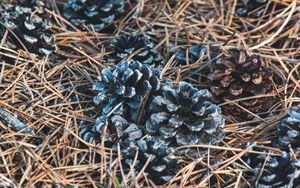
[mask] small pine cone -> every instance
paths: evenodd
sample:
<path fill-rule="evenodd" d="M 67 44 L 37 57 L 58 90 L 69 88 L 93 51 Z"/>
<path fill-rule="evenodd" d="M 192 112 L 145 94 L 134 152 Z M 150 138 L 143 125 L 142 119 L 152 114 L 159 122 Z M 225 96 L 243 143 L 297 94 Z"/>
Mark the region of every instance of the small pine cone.
<path fill-rule="evenodd" d="M 262 11 L 255 11 L 254 13 L 250 13 L 255 10 L 256 10 L 262 6 L 266 4 L 267 4 L 268 0 L 238 0 L 237 3 L 238 3 L 237 6 L 236 12 L 238 16 L 247 17 L 260 17 L 262 13 Z"/>
<path fill-rule="evenodd" d="M 96 31 L 100 31 L 101 30 L 110 24 L 115 20 L 119 18 L 125 11 L 125 7 L 127 3 L 127 0 L 115 0 L 111 1 L 103 0 L 69 0 L 64 4 L 63 11 L 63 15 L 73 24 L 77 27 L 84 29 L 88 26 L 89 27 Z"/>
<path fill-rule="evenodd" d="M 121 151 L 123 155 L 125 164 L 127 166 L 132 166 L 137 152 L 138 154 L 137 160 L 134 167 L 138 173 L 142 169 L 149 159 L 149 163 L 147 166 L 145 171 L 148 173 L 148 177 L 155 183 L 159 185 L 159 184 L 163 184 L 171 180 L 174 175 L 176 174 L 178 169 L 176 168 L 177 160 L 174 154 L 174 148 L 170 147 L 168 143 L 156 137 L 148 136 L 147 138 L 138 140 L 136 142 L 132 142 L 125 144 L 121 145 L 123 149 Z"/>
<path fill-rule="evenodd" d="M 224 120 L 221 114 L 220 108 L 209 100 L 211 96 L 210 92 L 207 90 L 199 90 L 195 88 L 190 84 L 185 82 L 179 82 L 179 87 L 174 87 L 170 81 L 161 88 L 162 95 L 155 97 L 150 106 L 151 113 L 150 118 L 146 121 L 145 128 L 146 132 L 151 135 L 160 135 L 165 139 L 169 140 L 176 146 L 180 146 L 198 144 L 212 144 L 220 142 L 224 136 L 223 130 L 224 124 Z"/>
<path fill-rule="evenodd" d="M 197 61 L 198 60 L 202 58 L 206 55 L 207 55 L 208 51 L 207 47 L 203 45 L 193 45 L 185 49 L 183 48 L 177 48 L 175 51 L 175 59 L 178 61 L 179 65 L 183 65 L 192 64 L 196 63 Z"/>
<path fill-rule="evenodd" d="M 300 105 L 292 108 L 288 111 L 288 113 L 287 117 L 283 119 L 277 129 L 277 133 L 279 140 L 279 145 L 282 147 L 287 149 L 289 145 L 293 148 L 300 148 Z"/>
<path fill-rule="evenodd" d="M 300 157 L 299 153 L 295 157 L 292 153 L 282 152 L 281 156 L 268 156 L 268 151 L 267 154 L 263 155 L 249 154 L 245 161 L 253 170 L 251 174 L 247 174 L 252 177 L 251 178 L 255 187 L 262 188 L 269 188 L 278 187 L 282 188 L 295 187 L 300 185 Z"/>
<path fill-rule="evenodd" d="M 29 52 L 36 55 L 47 56 L 51 54 L 56 51 L 57 47 L 54 42 L 55 42 L 55 37 L 50 28 L 49 19 L 46 14 L 44 8 L 44 3 L 41 1 L 36 1 L 35 3 L 31 3 L 28 1 L 23 1 L 22 3 L 15 5 L 4 5 L 1 15 L 1 19 L 5 26 L 12 30 L 26 47 Z M 9 42 L 13 44 L 17 47 L 23 49 L 23 46 L 16 40 L 14 36 L 10 36 Z"/>
<path fill-rule="evenodd" d="M 119 36 L 118 38 L 112 40 L 110 44 L 110 48 L 112 52 L 108 58 L 108 62 L 113 63 L 117 63 L 124 59 L 125 58 L 129 58 L 135 61 L 138 61 L 144 64 L 148 64 L 158 68 L 159 65 L 163 65 L 163 59 L 159 52 L 158 52 L 154 49 L 154 45 L 150 40 L 148 36 L 141 33 L 133 33 L 129 35 L 124 34 L 124 35 Z"/>
<path fill-rule="evenodd" d="M 118 115 L 115 115 L 110 118 L 109 118 L 105 116 L 101 116 L 97 118 L 95 123 L 93 126 L 89 125 L 84 125 L 81 130 L 79 134 L 81 138 L 89 143 L 93 143 L 94 142 L 98 144 L 100 143 L 103 138 L 106 143 L 106 145 L 109 145 L 115 147 L 117 146 L 117 143 L 128 144 L 137 140 L 141 138 L 142 136 L 142 132 L 139 126 L 136 125 L 132 123 L 126 121 L 122 116 Z M 105 128 L 106 125 L 106 130 Z"/>
<path fill-rule="evenodd" d="M 95 104 L 104 106 L 103 107 L 102 115 L 106 115 L 113 110 L 113 114 L 122 114 L 126 119 L 128 114 L 131 117 L 127 117 L 133 122 L 138 122 L 137 118 L 143 114 L 139 114 L 138 109 L 142 108 L 143 106 L 147 106 L 147 99 L 151 98 L 153 93 L 160 89 L 160 71 L 146 64 L 142 64 L 136 61 L 124 61 L 119 64 L 115 65 L 111 68 L 107 68 L 103 70 L 99 78 L 99 82 L 96 82 L 93 86 L 93 90 L 98 91 L 98 95 L 94 97 Z"/>
<path fill-rule="evenodd" d="M 208 76 L 210 89 L 216 102 L 223 102 L 227 100 L 232 100 L 241 99 L 247 97 L 251 97 L 264 94 L 273 91 L 273 86 L 271 80 L 273 76 L 272 71 L 263 65 L 260 58 L 257 55 L 247 56 L 245 51 L 241 50 L 231 50 L 229 56 L 230 57 L 222 57 L 215 62 L 212 66 L 212 71 Z M 274 98 L 261 97 L 247 100 L 243 100 L 237 103 L 241 106 L 254 113 L 266 112 L 271 106 Z M 247 115 L 248 113 L 238 107 L 238 106 L 231 103 L 228 107 L 223 109 L 230 114 L 241 117 Z"/>

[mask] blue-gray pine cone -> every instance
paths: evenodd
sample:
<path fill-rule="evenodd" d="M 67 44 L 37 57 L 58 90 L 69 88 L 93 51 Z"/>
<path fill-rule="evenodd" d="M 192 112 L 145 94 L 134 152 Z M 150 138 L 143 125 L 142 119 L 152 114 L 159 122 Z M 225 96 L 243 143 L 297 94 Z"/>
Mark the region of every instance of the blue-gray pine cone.
<path fill-rule="evenodd" d="M 145 128 L 146 132 L 151 135 L 159 135 L 166 139 L 173 140 L 174 146 L 180 146 L 198 144 L 212 144 L 220 142 L 224 136 L 223 130 L 224 124 L 224 120 L 221 114 L 221 109 L 210 101 L 211 93 L 207 90 L 199 90 L 195 88 L 190 84 L 185 82 L 179 82 L 179 86 L 175 87 L 171 82 L 167 82 L 162 87 L 162 95 L 155 97 L 150 106 L 151 113 L 150 118 L 146 121 Z"/>
<path fill-rule="evenodd" d="M 94 97 L 95 104 L 103 106 L 102 115 L 106 115 L 113 110 L 113 114 L 121 114 L 127 119 L 133 122 L 137 122 L 137 118 L 144 112 L 142 110 L 138 112 L 139 109 L 143 109 L 143 105 L 147 107 L 147 102 L 152 96 L 152 94 L 160 89 L 160 72 L 158 69 L 154 68 L 147 64 L 143 64 L 136 61 L 124 61 L 119 64 L 115 65 L 111 68 L 107 68 L 102 71 L 99 77 L 99 81 L 93 85 L 93 90 L 99 92 L 97 96 Z"/>
<path fill-rule="evenodd" d="M 260 155 L 252 154 L 248 154 L 247 158 L 249 158 L 244 161 L 254 170 L 248 175 L 252 177 L 251 178 L 253 182 L 253 187 L 264 188 L 274 188 L 272 187 L 283 188 L 296 187 L 300 185 L 300 152 L 295 156 L 291 153 L 286 152 L 282 152 L 281 156 L 268 156 L 268 152 L 266 152 L 266 155 L 262 154 Z"/>
<path fill-rule="evenodd" d="M 130 168 L 133 164 L 134 159 L 137 151 L 138 153 L 138 157 L 136 162 L 134 168 L 137 174 L 143 168 L 149 158 L 152 157 L 152 159 L 145 170 L 148 174 L 148 178 L 149 178 L 157 184 L 164 183 L 171 179 L 176 173 L 175 168 L 177 161 L 174 155 L 173 156 L 174 149 L 170 147 L 167 143 L 157 138 L 149 136 L 143 140 L 142 138 L 143 134 L 140 126 L 129 122 L 122 117 L 123 116 L 115 115 L 110 118 L 104 116 L 97 118 L 96 123 L 92 126 L 83 126 L 79 134 L 86 142 L 100 144 L 103 138 L 105 142 L 105 146 L 110 147 L 118 151 L 118 145 L 120 146 L 120 150 L 122 155 L 122 160 L 125 167 Z"/>
<path fill-rule="evenodd" d="M 45 56 L 49 56 L 53 52 L 55 52 L 57 48 L 55 44 L 55 37 L 50 28 L 49 19 L 46 14 L 44 8 L 44 3 L 41 1 L 36 1 L 35 3 L 31 3 L 28 1 L 23 1 L 22 3 L 13 5 L 5 4 L 2 7 L 1 20 L 4 24 L 8 28 L 13 31 L 25 46 L 29 52 L 36 55 Z M 14 36 L 9 35 L 9 42 L 19 48 L 23 49 L 23 46 L 16 40 Z"/>
<path fill-rule="evenodd" d="M 93 125 L 89 124 L 83 124 L 81 127 L 79 134 L 80 137 L 85 141 L 89 143 L 100 143 L 101 137 L 102 136 L 98 134 L 94 131 L 93 130 Z"/>
<path fill-rule="evenodd" d="M 91 143 L 95 142 L 97 144 L 101 143 L 102 139 L 104 139 L 105 143 L 110 146 L 112 147 L 116 147 L 118 143 L 127 144 L 128 144 L 137 140 L 141 138 L 142 136 L 142 132 L 140 128 L 140 127 L 135 124 L 128 122 L 122 116 L 118 115 L 115 115 L 111 117 L 102 116 L 98 117 L 94 125 L 83 125 L 83 126 L 79 134 L 83 140 L 88 141 L 86 142 Z M 106 125 L 106 132 L 104 132 L 104 129 Z"/>
<path fill-rule="evenodd" d="M 87 27 L 91 28 L 96 31 L 100 31 L 101 30 L 110 24 L 115 20 L 119 18 L 125 11 L 125 7 L 128 0 L 69 0 L 64 4 L 63 11 L 63 15 L 73 24 L 77 27 L 83 29 Z"/>
<path fill-rule="evenodd" d="M 163 184 L 171 180 L 176 173 L 178 172 L 176 167 L 177 161 L 176 157 L 174 155 L 174 148 L 170 147 L 168 143 L 156 137 L 149 136 L 144 139 L 140 139 L 134 142 L 127 143 L 122 145 L 123 146 L 121 150 L 125 161 L 125 165 L 132 166 L 135 158 L 136 152 L 138 152 L 137 160 L 134 167 L 137 173 L 142 169 L 148 160 L 150 161 L 145 171 L 148 174 L 147 177 L 157 184 Z"/>
<path fill-rule="evenodd" d="M 202 58 L 207 55 L 208 51 L 207 47 L 203 45 L 193 45 L 189 47 L 185 49 L 186 48 L 177 48 L 175 51 L 175 58 L 181 66 L 182 65 L 193 64 L 197 62 L 197 60 L 201 59 Z"/>
<path fill-rule="evenodd" d="M 283 148 L 288 149 L 289 144 L 292 148 L 300 148 L 300 106 L 294 106 L 296 107 L 292 107 L 288 112 L 288 116 L 283 119 L 277 129 L 277 133 L 279 140 L 279 145 Z"/>
<path fill-rule="evenodd" d="M 125 34 L 118 37 L 117 38 L 112 40 L 110 44 L 110 48 L 112 52 L 108 58 L 108 62 L 113 63 L 118 63 L 122 60 L 129 57 L 133 60 L 138 61 L 144 64 L 148 64 L 158 68 L 159 65 L 163 65 L 163 59 L 159 52 L 157 52 L 154 48 L 154 44 L 150 41 L 148 36 L 141 33 L 132 33 L 134 34 L 127 35 Z"/>
<path fill-rule="evenodd" d="M 263 13 L 260 11 L 255 11 L 254 13 L 250 13 L 253 11 L 266 4 L 267 4 L 268 0 L 238 0 L 237 3 L 237 7 L 236 12 L 238 16 L 249 17 L 258 17 Z"/>

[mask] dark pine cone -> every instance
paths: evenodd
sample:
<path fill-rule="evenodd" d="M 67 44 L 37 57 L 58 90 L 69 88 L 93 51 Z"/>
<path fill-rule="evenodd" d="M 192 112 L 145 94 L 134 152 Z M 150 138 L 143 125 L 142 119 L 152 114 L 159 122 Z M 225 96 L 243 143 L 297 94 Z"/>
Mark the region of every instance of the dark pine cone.
<path fill-rule="evenodd" d="M 279 140 L 279 145 L 282 147 L 287 149 L 290 144 L 292 147 L 293 148 L 300 148 L 300 105 L 298 106 L 292 107 L 288 112 L 288 113 L 287 117 L 282 120 L 280 126 L 279 124 L 277 132 Z"/>
<path fill-rule="evenodd" d="M 294 157 L 292 153 L 282 152 L 281 156 L 277 156 L 259 155 L 252 154 L 248 155 L 248 159 L 244 161 L 253 169 L 252 173 L 247 175 L 250 175 L 253 181 L 254 187 L 263 188 L 269 188 L 278 187 L 282 188 L 295 187 L 300 185 L 300 157 L 299 153 Z"/>
<path fill-rule="evenodd" d="M 129 57 L 134 60 L 140 62 L 144 64 L 148 64 L 153 66 L 156 67 L 160 65 L 163 65 L 163 59 L 161 55 L 154 48 L 154 44 L 150 41 L 148 36 L 141 33 L 134 33 L 130 35 L 122 35 L 115 39 L 111 41 L 110 46 L 110 48 L 112 52 L 108 58 L 108 62 L 113 63 L 117 63 L 124 59 Z"/>
<path fill-rule="evenodd" d="M 101 141 L 103 138 L 104 140 L 108 146 L 116 147 L 117 143 L 128 144 L 141 138 L 142 136 L 142 132 L 139 126 L 136 125 L 132 123 L 126 121 L 122 116 L 118 115 L 115 115 L 110 118 L 109 118 L 105 116 L 101 116 L 97 118 L 95 123 L 93 126 L 89 125 L 83 125 L 83 126 L 79 134 L 83 139 L 89 143 L 93 143 L 94 142 L 98 144 L 102 142 Z M 106 132 L 104 132 L 104 127 L 107 126 Z"/>
<path fill-rule="evenodd" d="M 223 131 L 224 121 L 219 107 L 210 101 L 211 93 L 207 90 L 199 90 L 195 88 L 190 84 L 185 82 L 179 82 L 179 86 L 175 87 L 171 82 L 168 82 L 162 86 L 162 95 L 155 97 L 150 106 L 151 114 L 145 125 L 145 131 L 151 135 L 160 135 L 165 139 L 169 140 L 176 146 L 181 146 L 197 144 L 212 144 L 220 142 L 223 139 L 224 135 Z"/>
<path fill-rule="evenodd" d="M 73 24 L 78 27 L 82 29 L 86 28 L 87 26 L 91 28 L 96 31 L 99 31 L 113 22 L 114 20 L 119 18 L 125 11 L 125 6 L 128 0 L 114 0 L 110 1 L 104 0 L 69 0 L 64 4 L 63 11 L 63 15 Z"/>
<path fill-rule="evenodd" d="M 238 0 L 237 3 L 237 8 L 236 12 L 238 16 L 249 17 L 260 17 L 262 13 L 262 11 L 260 11 L 256 10 L 268 2 L 268 0 Z M 253 11 L 254 11 L 254 13 L 250 13 Z"/>
<path fill-rule="evenodd" d="M 179 65 L 183 65 L 192 64 L 196 63 L 197 61 L 198 60 L 202 58 L 207 55 L 208 51 L 207 47 L 203 45 L 193 45 L 185 49 L 183 48 L 177 48 L 175 51 L 175 59 L 178 61 Z"/>
<path fill-rule="evenodd" d="M 121 151 L 125 160 L 125 163 L 128 167 L 133 165 L 134 160 L 137 150 L 138 152 L 138 157 L 136 163 L 135 168 L 137 172 L 141 170 L 147 161 L 150 160 L 148 165 L 145 171 L 147 172 L 150 179 L 157 184 L 163 184 L 171 180 L 176 173 L 178 172 L 176 167 L 177 161 L 174 155 L 174 150 L 169 144 L 162 140 L 156 137 L 148 136 L 147 138 L 138 140 L 136 142 L 132 142 L 128 144 L 124 144 Z"/>
<path fill-rule="evenodd" d="M 231 50 L 229 56 L 230 57 L 222 57 L 215 62 L 212 66 L 212 72 L 208 76 L 209 81 L 210 89 L 213 95 L 215 101 L 219 102 L 223 102 L 229 100 L 241 99 L 245 97 L 251 97 L 263 94 L 266 94 L 274 89 L 271 80 L 273 75 L 271 70 L 264 66 L 263 65 L 259 56 L 253 55 L 249 57 L 244 50 Z M 273 98 L 262 97 L 258 98 L 236 102 L 243 107 L 254 113 L 265 112 L 272 106 Z M 224 108 L 224 112 L 225 111 L 232 115 L 241 116 L 247 115 L 247 112 L 241 109 L 237 106 L 231 103 L 227 108 Z"/>
<path fill-rule="evenodd" d="M 37 1 L 34 3 L 30 3 L 30 1 L 23 1 L 22 3 L 15 5 L 4 4 L 3 9 L 1 15 L 1 19 L 5 26 L 12 30 L 26 47 L 30 53 L 37 55 L 45 56 L 49 56 L 52 52 L 56 51 L 57 48 L 55 44 L 55 37 L 50 29 L 49 20 L 44 10 L 42 1 Z M 18 47 L 23 49 L 23 46 L 16 40 L 14 36 L 10 36 L 9 42 Z"/>
<path fill-rule="evenodd" d="M 174 152 L 173 148 L 169 147 L 167 143 L 157 138 L 149 136 L 145 139 L 142 139 L 142 132 L 139 126 L 135 124 L 128 122 L 121 116 L 117 115 L 110 118 L 104 117 L 104 116 L 97 118 L 96 123 L 92 126 L 84 126 L 80 132 L 80 136 L 85 140 L 90 143 L 96 142 L 97 144 L 101 144 L 101 140 L 104 139 L 105 141 L 105 146 L 111 147 L 117 151 L 117 147 L 119 144 L 121 153 L 123 157 L 123 164 L 129 169 L 133 164 L 134 159 L 137 151 L 138 153 L 138 157 L 134 167 L 137 173 L 142 169 L 149 158 L 153 157 L 147 167 L 145 171 L 149 174 L 148 177 L 153 181 L 158 184 L 164 183 L 171 179 L 176 173 L 175 168 L 177 161 L 175 157 L 172 153 Z"/>
<path fill-rule="evenodd" d="M 93 125 L 87 124 L 83 124 L 80 130 L 79 135 L 82 139 L 89 143 L 94 143 L 92 142 L 100 143 L 101 137 L 102 136 L 98 134 L 94 131 L 93 130 Z"/>
<path fill-rule="evenodd" d="M 143 106 L 148 106 L 147 102 L 152 96 L 153 92 L 160 90 L 160 71 L 146 64 L 142 64 L 136 61 L 124 61 L 119 64 L 115 65 L 111 68 L 107 68 L 103 70 L 99 78 L 99 81 L 93 85 L 93 90 L 98 91 L 98 95 L 94 97 L 94 103 L 103 107 L 102 115 L 106 115 L 113 110 L 114 114 L 122 114 L 126 118 L 128 117 L 133 122 L 137 122 L 142 112 L 142 110 L 138 113 L 138 109 L 143 109 Z"/>

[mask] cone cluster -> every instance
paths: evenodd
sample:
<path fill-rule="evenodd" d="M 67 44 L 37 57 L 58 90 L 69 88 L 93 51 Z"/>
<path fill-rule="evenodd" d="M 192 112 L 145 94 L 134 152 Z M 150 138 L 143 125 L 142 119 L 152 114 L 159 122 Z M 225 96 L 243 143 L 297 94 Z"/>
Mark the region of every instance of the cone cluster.
<path fill-rule="evenodd" d="M 224 136 L 223 129 L 224 125 L 224 121 L 219 107 L 211 102 L 211 93 L 207 90 L 200 90 L 185 82 L 181 82 L 177 85 L 174 85 L 171 80 L 161 81 L 160 71 L 147 64 L 143 64 L 137 61 L 131 60 L 127 60 L 115 65 L 111 68 L 104 69 L 99 77 L 93 88 L 98 94 L 94 97 L 94 101 L 102 110 L 101 116 L 97 118 L 95 125 L 84 125 L 80 133 L 81 137 L 88 142 L 93 143 L 93 142 L 100 143 L 104 140 L 107 146 L 117 149 L 119 146 L 123 157 L 124 164 L 129 167 L 134 160 L 135 154 L 138 157 L 135 169 L 138 171 L 142 168 L 150 157 L 153 157 L 146 170 L 149 174 L 149 178 L 158 183 L 166 182 L 172 178 L 176 173 L 176 166 L 177 162 L 173 148 L 179 146 L 185 146 L 193 144 L 216 144 L 222 140 Z"/>

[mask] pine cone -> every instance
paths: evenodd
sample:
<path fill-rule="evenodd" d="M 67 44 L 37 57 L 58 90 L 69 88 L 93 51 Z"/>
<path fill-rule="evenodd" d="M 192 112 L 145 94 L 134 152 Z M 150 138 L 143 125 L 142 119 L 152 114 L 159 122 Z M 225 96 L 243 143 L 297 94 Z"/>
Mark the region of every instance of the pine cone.
<path fill-rule="evenodd" d="M 250 13 L 255 10 L 256 10 L 262 6 L 266 4 L 267 4 L 268 0 L 238 0 L 237 3 L 238 3 L 237 6 L 236 12 L 238 16 L 246 17 L 260 17 L 262 13 L 261 11 L 255 11 L 254 13 Z"/>
<path fill-rule="evenodd" d="M 94 130 L 93 132 L 93 125 L 87 124 L 83 124 L 79 133 L 79 136 L 85 141 L 89 143 L 95 143 L 93 142 L 100 143 L 101 135 L 97 134 Z"/>
<path fill-rule="evenodd" d="M 300 148 L 300 105 L 292 108 L 288 111 L 288 113 L 287 117 L 283 119 L 277 129 L 277 133 L 279 140 L 279 145 L 287 150 L 289 145 L 291 145 L 293 149 L 294 148 Z"/>
<path fill-rule="evenodd" d="M 211 96 L 210 92 L 207 90 L 199 90 L 195 88 L 190 84 L 185 82 L 179 82 L 179 88 L 174 87 L 171 82 L 167 82 L 161 89 L 162 95 L 155 97 L 150 106 L 151 114 L 145 125 L 146 132 L 151 135 L 160 135 L 165 139 L 169 140 L 176 146 L 180 146 L 198 144 L 211 144 L 220 142 L 223 138 L 224 134 L 223 132 L 224 120 L 221 114 L 220 108 L 209 100 Z"/>
<path fill-rule="evenodd" d="M 117 63 L 126 58 L 131 57 L 129 58 L 135 61 L 138 61 L 144 64 L 148 64 L 153 66 L 156 67 L 160 65 L 163 65 L 163 59 L 161 55 L 154 49 L 154 44 L 150 41 L 148 36 L 141 33 L 134 33 L 130 35 L 122 35 L 117 38 L 112 40 L 110 44 L 110 48 L 112 52 L 108 58 L 108 62 L 113 63 Z"/>
<path fill-rule="evenodd" d="M 208 76 L 210 89 L 216 102 L 223 102 L 229 100 L 241 99 L 245 97 L 251 97 L 263 94 L 267 94 L 273 90 L 273 86 L 271 80 L 273 75 L 270 69 L 269 69 L 263 65 L 260 58 L 257 55 L 247 56 L 245 51 L 241 50 L 231 50 L 229 56 L 230 57 L 222 57 L 215 62 L 212 66 L 212 72 Z M 238 104 L 254 113 L 264 112 L 268 110 L 271 106 L 274 98 L 261 97 L 259 98 L 245 100 L 238 102 Z M 244 116 L 248 114 L 237 106 L 231 103 L 227 108 L 224 108 L 224 111 L 232 115 L 239 116 Z"/>
<path fill-rule="evenodd" d="M 127 143 L 122 145 L 123 146 L 121 151 L 125 160 L 125 164 L 129 167 L 133 165 L 134 159 L 137 152 L 138 152 L 138 156 L 135 167 L 136 171 L 139 172 L 144 166 L 148 160 L 150 160 L 145 171 L 147 172 L 150 179 L 157 184 L 163 184 L 171 180 L 173 176 L 177 173 L 177 167 L 176 169 L 177 160 L 173 154 L 174 150 L 169 144 L 162 140 L 156 137 L 149 136 L 145 139 L 141 139 L 134 142 Z"/>
<path fill-rule="evenodd" d="M 107 115 L 110 111 L 114 110 L 114 114 L 121 114 L 127 119 L 133 122 L 138 122 L 137 118 L 141 115 L 138 109 L 144 107 L 142 106 L 147 106 L 147 99 L 151 98 L 153 93 L 160 89 L 160 71 L 146 64 L 142 64 L 136 61 L 125 61 L 118 64 L 111 68 L 107 68 L 103 70 L 100 77 L 98 82 L 93 85 L 93 90 L 98 91 L 98 95 L 94 99 L 95 104 L 104 106 L 103 110 L 102 115 Z"/>
<path fill-rule="evenodd" d="M 135 124 L 128 122 L 121 116 L 116 115 L 110 118 L 105 117 L 101 117 L 97 118 L 96 123 L 92 126 L 84 126 L 80 132 L 80 136 L 85 140 L 90 143 L 96 142 L 97 144 L 101 144 L 101 139 L 105 139 L 105 146 L 111 147 L 117 151 L 117 147 L 119 143 L 119 145 L 123 160 L 124 166 L 130 168 L 133 164 L 134 159 L 137 151 L 138 153 L 138 157 L 136 162 L 134 168 L 137 173 L 143 168 L 149 158 L 153 157 L 147 167 L 145 171 L 150 174 L 147 176 L 156 183 L 164 183 L 171 179 L 176 173 L 175 168 L 177 161 L 175 157 L 172 153 L 174 152 L 173 148 L 169 147 L 167 143 L 157 138 L 149 136 L 145 139 L 142 139 L 142 132 L 139 126 Z M 106 129 L 103 128 L 106 126 Z"/>
<path fill-rule="evenodd" d="M 175 58 L 178 62 L 181 65 L 194 64 L 198 60 L 202 58 L 206 55 L 207 55 L 208 51 L 207 47 L 203 45 L 193 45 L 185 49 L 183 48 L 177 48 L 175 52 Z M 187 58 L 188 56 L 188 60 Z"/>
<path fill-rule="evenodd" d="M 50 29 L 49 20 L 47 16 L 43 7 L 44 3 L 41 1 L 36 1 L 34 4 L 29 1 L 23 1 L 22 3 L 15 5 L 9 5 L 7 4 L 3 5 L 3 9 L 1 15 L 1 19 L 5 26 L 12 30 L 26 47 L 29 52 L 36 55 L 49 56 L 53 52 L 55 52 L 57 48 L 54 42 L 55 41 L 55 37 Z M 9 42 L 13 44 L 17 47 L 23 49 L 23 46 L 16 40 L 14 36 L 9 36 Z"/>
<path fill-rule="evenodd" d="M 118 143 L 127 144 L 128 144 L 141 138 L 142 136 L 142 132 L 139 126 L 136 125 L 132 123 L 126 121 L 122 116 L 118 115 L 115 115 L 110 118 L 109 118 L 105 116 L 101 116 L 97 118 L 95 123 L 93 126 L 89 125 L 84 125 L 79 134 L 83 139 L 89 143 L 93 143 L 94 142 L 100 144 L 103 138 L 106 143 L 106 145 L 108 145 L 112 147 L 116 147 Z M 104 127 L 107 126 L 106 132 L 104 132 Z"/>
<path fill-rule="evenodd" d="M 63 11 L 63 15 L 73 24 L 78 27 L 82 29 L 86 28 L 87 26 L 91 28 L 96 31 L 99 31 L 110 24 L 115 20 L 119 18 L 125 11 L 125 6 L 128 0 L 115 0 L 111 1 L 103 0 L 69 0 L 64 4 Z"/>
<path fill-rule="evenodd" d="M 255 187 L 261 188 L 265 188 L 280 187 L 285 188 L 292 187 L 300 185 L 300 155 L 294 156 L 291 153 L 283 152 L 281 156 L 272 156 L 262 155 L 250 154 L 247 160 L 245 160 L 248 165 L 254 170 L 250 175 L 253 180 L 253 184 L 255 184 Z"/>

